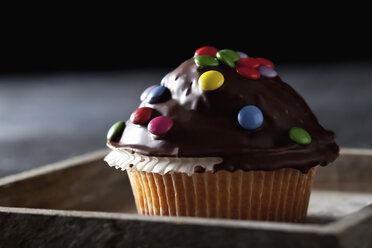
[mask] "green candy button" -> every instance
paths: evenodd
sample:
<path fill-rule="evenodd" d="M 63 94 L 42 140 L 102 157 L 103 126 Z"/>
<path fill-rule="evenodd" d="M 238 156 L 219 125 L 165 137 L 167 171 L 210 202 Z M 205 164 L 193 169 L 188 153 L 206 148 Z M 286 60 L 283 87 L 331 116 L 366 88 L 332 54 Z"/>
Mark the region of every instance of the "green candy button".
<path fill-rule="evenodd" d="M 107 134 L 107 141 L 111 142 L 115 142 L 119 141 L 121 137 L 125 127 L 125 123 L 123 121 L 119 121 L 112 125 Z"/>
<path fill-rule="evenodd" d="M 310 134 L 305 130 L 301 128 L 297 127 L 292 127 L 289 131 L 289 135 L 290 139 L 299 144 L 305 145 L 310 144 L 312 140 Z"/>
<path fill-rule="evenodd" d="M 194 58 L 195 63 L 199 66 L 217 66 L 219 65 L 219 61 L 214 57 L 207 55 L 199 55 Z"/>
<path fill-rule="evenodd" d="M 223 49 L 218 52 L 220 52 L 231 57 L 232 58 L 234 62 L 236 62 L 240 60 L 240 55 L 235 51 L 231 49 Z"/>
<path fill-rule="evenodd" d="M 217 59 L 226 65 L 231 68 L 235 68 L 235 64 L 240 58 L 239 54 L 235 51 L 230 49 L 221 49 L 223 50 L 219 50 L 216 55 Z"/>

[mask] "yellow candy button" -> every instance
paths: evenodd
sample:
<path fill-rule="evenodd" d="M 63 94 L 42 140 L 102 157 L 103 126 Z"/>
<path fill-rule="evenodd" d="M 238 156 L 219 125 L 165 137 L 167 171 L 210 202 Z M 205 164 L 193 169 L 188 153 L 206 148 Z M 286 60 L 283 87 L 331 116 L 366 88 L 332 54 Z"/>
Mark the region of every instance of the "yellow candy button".
<path fill-rule="evenodd" d="M 199 84 L 200 88 L 206 91 L 216 90 L 222 86 L 224 82 L 224 76 L 219 71 L 211 70 L 203 73 L 199 78 Z"/>

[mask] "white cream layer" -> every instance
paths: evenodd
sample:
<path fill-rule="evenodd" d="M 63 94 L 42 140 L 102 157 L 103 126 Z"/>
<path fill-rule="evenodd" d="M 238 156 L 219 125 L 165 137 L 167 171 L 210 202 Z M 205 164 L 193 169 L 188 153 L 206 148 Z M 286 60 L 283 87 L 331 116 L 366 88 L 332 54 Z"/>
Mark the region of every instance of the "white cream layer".
<path fill-rule="evenodd" d="M 177 158 L 173 157 L 163 157 L 147 156 L 132 152 L 124 150 L 119 150 L 115 149 L 108 154 L 104 159 L 111 167 L 115 167 L 116 169 L 127 170 L 135 169 L 139 171 L 143 171 L 151 173 L 157 173 L 163 175 L 169 172 L 176 172 L 185 173 L 189 175 L 189 176 L 193 174 L 196 166 L 200 166 L 206 169 L 204 171 L 213 171 L 213 166 L 220 163 L 224 160 L 219 157 L 209 157 L 197 158 L 181 157 Z"/>

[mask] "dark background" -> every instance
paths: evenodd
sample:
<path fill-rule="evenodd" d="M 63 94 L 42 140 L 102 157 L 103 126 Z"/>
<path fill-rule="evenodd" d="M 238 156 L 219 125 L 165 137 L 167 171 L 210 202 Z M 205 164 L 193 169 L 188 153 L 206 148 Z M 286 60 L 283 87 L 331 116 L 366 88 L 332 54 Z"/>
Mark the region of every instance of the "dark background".
<path fill-rule="evenodd" d="M 171 67 L 193 55 L 194 49 L 206 45 L 210 45 L 220 48 L 228 48 L 246 51 L 253 57 L 266 57 L 277 63 L 305 63 L 359 61 L 364 61 L 372 59 L 372 51 L 370 43 L 359 34 L 346 33 L 342 32 L 337 33 L 321 31 L 310 34 L 302 33 L 293 33 L 289 34 L 284 31 L 276 30 L 278 34 L 273 36 L 262 34 L 252 37 L 247 34 L 237 38 L 221 37 L 216 38 L 204 37 L 179 37 L 164 33 L 164 37 L 156 37 L 152 33 L 147 34 L 115 33 L 98 33 L 92 30 L 82 35 L 78 30 L 60 30 L 58 34 L 54 32 L 25 34 L 17 36 L 4 46 L 5 50 L 2 52 L 0 73 L 22 73 L 39 72 L 117 70 L 123 70 L 137 68 Z"/>
<path fill-rule="evenodd" d="M 136 13 L 141 9 L 118 9 L 116 13 L 113 7 L 96 12 L 63 11 L 55 12 L 22 12 L 15 16 L 4 17 L 1 32 L 0 74 L 17 73 L 53 72 L 68 71 L 99 71 L 173 67 L 191 56 L 196 48 L 206 45 L 240 50 L 248 52 L 250 56 L 266 57 L 278 63 L 316 63 L 323 62 L 330 63 L 350 61 L 366 61 L 372 58 L 371 39 L 368 25 L 370 21 L 362 6 L 357 9 L 352 5 L 342 7 L 341 3 L 335 8 L 315 5 L 310 6 L 304 5 L 302 11 L 274 12 L 263 13 L 257 10 L 239 14 L 235 5 L 232 10 L 226 4 L 224 11 L 219 10 L 214 14 L 211 9 L 206 12 L 195 9 L 191 12 L 187 12 L 187 6 L 183 6 L 185 13 L 168 10 Z M 134 15 L 127 15 L 132 11 Z M 303 11 L 308 7 L 308 12 Z"/>
<path fill-rule="evenodd" d="M 30 11 L 27 15 L 1 17 L 0 49 L 0 177 L 88 152 L 104 148 L 107 130 L 115 121 L 128 119 L 131 113 L 139 105 L 139 96 L 146 87 L 158 83 L 165 74 L 193 55 L 196 49 L 205 45 L 240 50 L 253 57 L 266 57 L 273 61 L 280 76 L 304 97 L 323 126 L 336 132 L 338 144 L 343 147 L 371 148 L 372 104 L 372 58 L 371 39 L 369 35 L 368 16 L 351 8 L 346 13 L 334 8 L 330 11 L 271 16 L 267 13 L 256 11 L 240 12 L 234 9 L 235 17 L 231 18 L 218 12 L 201 15 L 196 9 L 184 16 L 177 13 L 170 16 L 169 12 L 154 12 L 152 16 L 134 9 L 122 8 L 115 14 L 113 5 L 108 11 L 91 12 L 85 8 L 83 12 L 49 12 L 44 16 Z M 132 18 L 128 16 L 129 12 L 136 12 Z M 358 17 L 351 17 L 352 11 Z M 254 17 L 251 12 L 258 12 Z M 328 14 L 335 13 L 335 17 Z"/>

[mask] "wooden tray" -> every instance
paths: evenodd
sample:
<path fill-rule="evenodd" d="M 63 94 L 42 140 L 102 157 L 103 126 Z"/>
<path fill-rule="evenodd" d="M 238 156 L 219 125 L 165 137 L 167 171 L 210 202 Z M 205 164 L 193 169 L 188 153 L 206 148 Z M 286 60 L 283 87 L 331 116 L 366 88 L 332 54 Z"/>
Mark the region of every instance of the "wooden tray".
<path fill-rule="evenodd" d="M 111 168 L 104 163 L 103 158 L 108 151 L 102 150 L 0 179 L 0 247 L 159 247 L 287 247 L 359 247 L 372 247 L 372 150 L 342 149 L 340 158 L 332 165 L 318 169 L 310 201 L 308 219 L 305 224 L 295 224 L 271 222 L 247 221 L 184 217 L 158 217 L 140 216 L 136 214 L 132 194 L 126 173 Z"/>

